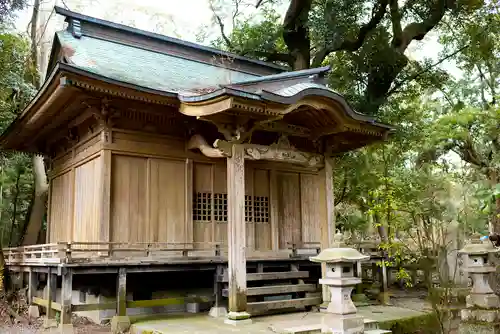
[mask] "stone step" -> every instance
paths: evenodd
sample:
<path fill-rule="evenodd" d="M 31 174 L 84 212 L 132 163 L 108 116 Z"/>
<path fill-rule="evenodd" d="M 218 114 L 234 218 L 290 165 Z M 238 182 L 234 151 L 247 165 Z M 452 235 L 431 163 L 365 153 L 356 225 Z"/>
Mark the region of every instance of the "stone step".
<path fill-rule="evenodd" d="M 287 272 L 276 272 L 254 273 L 247 273 L 247 281 L 256 281 L 283 280 L 296 279 L 309 278 L 309 271 L 289 271 Z M 223 275 L 219 275 L 217 279 L 220 282 L 226 283 L 230 280 L 226 271 Z"/>
<path fill-rule="evenodd" d="M 259 302 L 248 303 L 248 312 L 252 315 L 261 315 L 273 310 L 284 309 L 302 308 L 302 307 L 318 305 L 321 303 L 321 298 L 297 298 L 299 299 L 278 300 Z"/>
<path fill-rule="evenodd" d="M 309 292 L 317 290 L 317 286 L 314 284 L 297 284 L 293 285 L 281 285 L 271 286 L 253 287 L 247 288 L 247 296 L 270 295 L 275 295 L 292 293 L 299 292 Z M 228 298 L 228 289 L 223 289 L 223 296 Z M 310 296 L 313 297 L 321 297 L 321 295 L 316 296 Z"/>
<path fill-rule="evenodd" d="M 366 330 L 365 329 L 364 334 L 382 334 L 391 333 L 393 332 L 389 330 L 375 329 L 373 330 Z"/>
<path fill-rule="evenodd" d="M 279 331 L 280 334 L 317 334 L 321 333 L 321 325 L 317 324 L 312 324 L 314 325 L 306 325 L 291 327 Z"/>

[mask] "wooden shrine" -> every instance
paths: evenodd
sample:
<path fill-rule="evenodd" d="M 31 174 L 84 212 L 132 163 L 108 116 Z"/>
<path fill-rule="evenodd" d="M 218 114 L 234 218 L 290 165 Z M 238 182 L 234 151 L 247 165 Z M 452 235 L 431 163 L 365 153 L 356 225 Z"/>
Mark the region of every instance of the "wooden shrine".
<path fill-rule="evenodd" d="M 324 80 L 328 67 L 291 72 L 282 67 L 86 16 L 55 7 L 57 13 L 66 16 L 67 28 L 56 33 L 45 83 L 33 100 L 0 138 L 2 149 L 42 154 L 48 159 L 50 187 L 46 244 L 4 249 L 10 271 L 25 273 L 30 287 L 30 301 L 47 307 L 49 319 L 54 309 L 61 312 L 61 324 L 69 324 L 73 312 L 111 309 L 119 316 L 125 316 L 128 308 L 170 305 L 172 298 L 155 298 L 137 275 L 167 275 L 168 279 L 189 282 L 189 278 L 171 278 L 190 271 L 191 283 L 206 286 L 211 292 L 209 299 L 218 307 L 228 302 L 228 318 L 236 320 L 275 309 L 316 305 L 322 302 L 315 293 L 319 272 L 307 258 L 330 245 L 335 231 L 332 156 L 386 139 L 391 128 L 353 110 L 344 98 L 326 86 Z M 116 299 L 103 303 L 75 302 L 74 293 L 86 289 Z M 258 286 L 261 281 L 272 283 L 281 280 L 290 284 Z M 283 299 L 265 299 L 265 294 L 289 296 Z M 44 289 L 45 297 L 35 296 L 39 289 Z"/>

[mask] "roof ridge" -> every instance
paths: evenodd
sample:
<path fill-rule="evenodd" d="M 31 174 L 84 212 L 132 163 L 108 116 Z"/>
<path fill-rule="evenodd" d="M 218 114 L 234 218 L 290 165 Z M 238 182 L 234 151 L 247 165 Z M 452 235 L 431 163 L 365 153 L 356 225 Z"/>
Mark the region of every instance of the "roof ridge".
<path fill-rule="evenodd" d="M 83 14 L 71 11 L 58 6 L 53 6 L 56 13 L 72 19 L 88 22 L 107 27 L 158 40 L 169 43 L 175 44 L 220 56 L 224 56 L 236 59 L 245 62 L 256 64 L 277 70 L 286 71 L 285 67 L 271 63 L 238 55 L 233 53 L 206 46 L 199 44 L 168 36 L 135 28 L 125 25 L 102 19 L 100 19 Z"/>

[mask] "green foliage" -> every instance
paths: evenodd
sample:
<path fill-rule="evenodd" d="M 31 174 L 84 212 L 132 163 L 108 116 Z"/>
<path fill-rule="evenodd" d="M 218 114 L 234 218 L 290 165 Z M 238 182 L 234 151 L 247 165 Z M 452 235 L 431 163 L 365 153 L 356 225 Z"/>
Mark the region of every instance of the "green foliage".
<path fill-rule="evenodd" d="M 0 245 L 16 245 L 22 236 L 33 192 L 33 177 L 31 169 L 31 156 L 10 152 L 3 152 L 0 156 Z M 29 82 L 30 69 L 28 60 L 30 49 L 28 40 L 22 36 L 0 29 L 0 132 L 4 131 L 34 95 L 35 89 Z"/>
<path fill-rule="evenodd" d="M 434 313 L 430 313 L 423 315 L 414 317 L 410 317 L 391 321 L 387 321 L 379 323 L 379 328 L 387 330 L 391 330 L 393 334 L 434 334 L 439 332 L 440 324 L 439 320 Z"/>

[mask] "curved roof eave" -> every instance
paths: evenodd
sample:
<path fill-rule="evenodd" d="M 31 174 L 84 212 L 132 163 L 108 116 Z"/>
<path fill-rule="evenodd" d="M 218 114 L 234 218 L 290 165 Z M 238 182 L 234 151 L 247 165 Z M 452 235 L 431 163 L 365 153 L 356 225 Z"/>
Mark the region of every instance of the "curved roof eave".
<path fill-rule="evenodd" d="M 189 103 L 208 102 L 208 101 L 225 95 L 246 98 L 261 101 L 267 101 L 287 105 L 292 105 L 305 98 L 315 96 L 323 97 L 331 99 L 340 104 L 349 117 L 355 120 L 375 125 L 390 130 L 394 129 L 392 126 L 378 122 L 372 117 L 356 112 L 348 103 L 343 96 L 327 88 L 315 87 L 309 87 L 301 90 L 292 95 L 287 96 L 264 90 L 259 93 L 250 93 L 243 90 L 226 87 L 206 94 L 193 96 L 183 96 L 182 94 L 178 94 L 179 102 Z"/>

